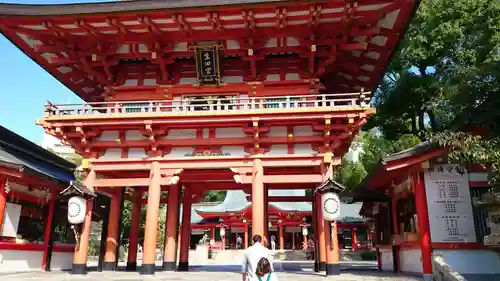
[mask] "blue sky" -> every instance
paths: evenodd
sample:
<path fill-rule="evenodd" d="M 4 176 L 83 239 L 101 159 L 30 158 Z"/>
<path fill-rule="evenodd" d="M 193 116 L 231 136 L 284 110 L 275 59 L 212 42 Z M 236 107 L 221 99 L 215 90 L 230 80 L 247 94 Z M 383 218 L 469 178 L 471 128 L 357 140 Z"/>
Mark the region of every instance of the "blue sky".
<path fill-rule="evenodd" d="M 0 124 L 5 127 L 38 144 L 41 144 L 43 137 L 43 129 L 39 126 L 35 124 L 36 120 L 42 118 L 44 106 L 48 100 L 54 103 L 77 103 L 82 101 L 76 95 L 34 62 L 12 44 L 4 37 L 0 34 Z M 58 0 L 0 0 L 0 2 L 6 3 L 39 4 L 74 3 L 85 2 L 106 2 L 102 0 L 96 1 L 87 0 L 85 1 Z"/>

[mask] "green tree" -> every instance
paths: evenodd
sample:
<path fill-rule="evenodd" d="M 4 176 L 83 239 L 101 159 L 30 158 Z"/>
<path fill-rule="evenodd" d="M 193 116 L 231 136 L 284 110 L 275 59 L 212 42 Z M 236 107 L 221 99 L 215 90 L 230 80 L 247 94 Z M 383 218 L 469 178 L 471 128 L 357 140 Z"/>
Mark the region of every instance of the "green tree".
<path fill-rule="evenodd" d="M 476 105 L 473 101 L 481 97 L 471 97 L 467 91 L 463 91 L 466 85 L 472 82 L 472 88 L 477 88 L 477 75 L 492 69 L 491 64 L 500 59 L 500 5 L 498 1 L 478 0 L 461 0 L 455 1 L 435 0 L 433 1 L 422 1 L 416 16 L 410 24 L 408 31 L 391 63 L 388 71 L 374 97 L 374 103 L 377 108 L 377 114 L 369 122 L 369 127 L 379 127 L 388 138 L 395 139 L 404 134 L 413 134 L 419 136 L 422 140 L 427 139 L 429 132 L 439 132 L 457 125 L 457 120 L 463 120 L 463 113 L 453 110 L 467 100 L 472 107 Z M 482 76 L 480 84 L 486 81 L 491 81 L 492 77 Z"/>
<path fill-rule="evenodd" d="M 360 147 L 361 151 L 359 157 L 359 161 L 354 162 L 344 158 L 340 167 L 337 171 L 335 175 L 336 180 L 348 189 L 352 189 L 358 186 L 363 180 L 374 168 L 380 162 L 381 158 L 404 150 L 414 146 L 420 142 L 419 138 L 413 135 L 404 135 L 396 140 L 387 139 L 382 133 L 374 129 L 367 132 L 361 132 L 357 139 L 353 143 L 353 149 Z"/>
<path fill-rule="evenodd" d="M 205 193 L 204 202 L 222 202 L 224 199 L 226 195 L 226 191 L 210 190 Z"/>
<path fill-rule="evenodd" d="M 367 128 L 378 128 L 389 139 L 395 140 L 406 134 L 418 136 L 422 140 L 429 140 L 437 144 L 451 147 L 450 160 L 462 163 L 480 163 L 492 172 L 492 182 L 499 178 L 499 125 L 500 118 L 498 108 L 500 101 L 499 89 L 500 65 L 500 2 L 484 0 L 460 0 L 456 1 L 434 0 L 422 1 L 416 15 L 399 47 L 381 84 L 374 95 L 373 103 L 377 108 L 377 114 L 367 123 Z"/>

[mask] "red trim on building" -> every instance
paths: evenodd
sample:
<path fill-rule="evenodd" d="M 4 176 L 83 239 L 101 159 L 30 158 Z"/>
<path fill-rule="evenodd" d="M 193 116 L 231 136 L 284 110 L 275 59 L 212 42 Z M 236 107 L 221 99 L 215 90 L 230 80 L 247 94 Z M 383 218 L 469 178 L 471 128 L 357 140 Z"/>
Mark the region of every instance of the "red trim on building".
<path fill-rule="evenodd" d="M 0 241 L 0 250 L 5 250 L 26 251 L 44 251 L 47 246 L 48 245 L 40 244 L 26 244 L 11 242 Z"/>
<path fill-rule="evenodd" d="M 75 248 L 75 245 L 71 244 L 54 244 L 53 247 L 53 252 L 68 253 L 73 253 Z"/>

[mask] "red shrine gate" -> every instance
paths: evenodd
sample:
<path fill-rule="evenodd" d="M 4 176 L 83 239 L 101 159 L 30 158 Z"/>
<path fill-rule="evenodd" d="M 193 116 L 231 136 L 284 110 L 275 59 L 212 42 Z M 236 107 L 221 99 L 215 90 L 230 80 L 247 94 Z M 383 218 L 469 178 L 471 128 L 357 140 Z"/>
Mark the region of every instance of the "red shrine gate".
<path fill-rule="evenodd" d="M 112 195 L 104 269 L 115 269 L 121 190 L 126 187 L 134 189 L 126 198 L 134 202 L 133 225 L 138 225 L 141 198 L 147 197 L 147 212 L 142 271 L 145 275 L 154 273 L 158 213 L 162 192 L 168 192 L 168 209 L 164 269 L 173 270 L 176 266 L 176 243 L 180 243 L 179 270 L 188 270 L 189 222 L 190 205 L 201 198 L 206 190 L 243 189 L 252 195 L 251 219 L 253 234 L 266 234 L 267 190 L 279 188 L 312 189 L 326 180 L 347 150 L 352 140 L 373 110 L 369 108 L 370 90 L 377 85 L 415 6 L 414 0 L 314 1 L 236 1 L 232 4 L 218 0 L 207 2 L 204 7 L 196 7 L 197 1 L 135 1 L 110 3 L 42 6 L 1 4 L 0 31 L 28 55 L 88 103 L 77 105 L 46 105 L 46 116 L 39 123 L 50 134 L 56 136 L 85 156 L 84 167 L 88 173 L 85 184 Z M 321 211 L 316 213 L 320 263 L 327 264 L 327 274 L 339 274 L 338 257 L 334 249 L 336 235 L 330 240 L 330 227 L 324 227 Z M 74 258 L 73 273 L 85 273 L 92 201 L 88 201 L 89 211 Z M 129 269 L 135 268 L 138 230 L 136 226 L 131 233 Z M 180 242 L 176 238 L 181 189 L 184 208 Z"/>

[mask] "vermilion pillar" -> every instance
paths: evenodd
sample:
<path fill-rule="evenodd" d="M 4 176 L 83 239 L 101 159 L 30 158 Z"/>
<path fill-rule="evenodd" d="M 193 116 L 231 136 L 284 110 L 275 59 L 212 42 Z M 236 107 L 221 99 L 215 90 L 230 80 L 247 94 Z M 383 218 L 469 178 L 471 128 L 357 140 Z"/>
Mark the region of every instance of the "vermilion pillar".
<path fill-rule="evenodd" d="M 131 224 L 130 228 L 129 239 L 129 247 L 126 270 L 131 271 L 135 271 L 137 268 L 137 254 L 139 237 L 140 225 L 140 217 L 142 205 L 142 192 L 138 190 L 133 191 L 132 205 Z"/>
<path fill-rule="evenodd" d="M 215 227 L 211 227 L 210 230 L 210 239 L 211 241 L 215 241 Z"/>
<path fill-rule="evenodd" d="M 248 229 L 248 224 L 245 224 L 244 229 L 244 247 L 245 249 L 248 248 L 248 239 L 249 241 L 248 232 L 249 232 Z"/>
<path fill-rule="evenodd" d="M 317 213 L 316 211 L 318 227 L 317 225 L 318 236 L 319 246 L 318 244 L 319 254 L 319 270 L 321 271 L 325 271 L 326 269 L 326 247 L 325 226 L 325 221 L 323 217 L 322 204 L 321 199 L 321 195 L 318 193 L 316 193 L 316 198 Z"/>
<path fill-rule="evenodd" d="M 326 255 L 326 276 L 333 275 L 339 275 L 340 273 L 339 255 L 338 242 L 337 233 L 337 229 L 336 222 L 332 223 L 325 221 L 325 233 Z"/>
<path fill-rule="evenodd" d="M 0 232 L 3 228 L 3 221 L 5 212 L 6 204 L 6 189 L 5 191 L 6 178 L 0 176 Z"/>
<path fill-rule="evenodd" d="M 391 199 L 391 206 L 390 211 L 391 209 L 392 226 L 393 232 L 395 235 L 399 235 L 399 228 L 398 221 L 397 208 L 396 204 L 397 202 L 394 198 L 394 194 L 392 194 Z M 399 272 L 400 270 L 400 263 L 399 254 L 400 248 L 398 247 L 393 246 L 393 253 L 394 257 L 393 270 L 395 272 Z"/>
<path fill-rule="evenodd" d="M 426 195 L 425 189 L 424 176 L 423 172 L 417 172 L 413 174 L 413 182 L 416 201 L 416 208 L 418 221 L 418 225 L 420 240 L 420 245 L 422 253 L 422 258 L 423 274 L 424 280 L 432 280 L 432 251 L 429 219 Z"/>
<path fill-rule="evenodd" d="M 85 274 L 86 272 L 87 257 L 88 249 L 88 244 L 90 236 L 90 231 L 92 219 L 93 199 L 88 199 L 86 207 L 86 214 L 85 219 L 82 225 L 79 240 L 79 244 L 75 248 L 73 263 L 72 268 L 72 274 Z M 88 174 L 85 181 L 85 185 L 90 188 L 94 187 L 94 183 L 96 178 L 96 173 L 92 169 Z"/>
<path fill-rule="evenodd" d="M 284 250 L 284 228 L 282 224 L 280 224 L 279 227 L 279 242 L 280 250 Z"/>
<path fill-rule="evenodd" d="M 142 274 L 147 275 L 153 275 L 155 270 L 156 250 L 156 241 L 158 225 L 159 211 L 161 193 L 160 178 L 161 180 L 160 165 L 157 161 L 154 161 L 151 166 L 150 184 L 148 190 L 147 208 L 145 230 L 143 252 Z"/>
<path fill-rule="evenodd" d="M 46 270 L 47 266 L 47 260 L 51 235 L 53 221 L 54 213 L 54 207 L 57 193 L 54 190 L 51 194 L 51 197 L 48 206 L 48 214 L 44 228 L 44 246 L 45 246 L 43 254 L 42 265 L 42 270 Z"/>
<path fill-rule="evenodd" d="M 353 228 L 351 234 L 352 232 L 352 249 L 353 251 L 357 250 L 357 241 L 358 243 L 357 234 L 357 229 L 355 228 Z"/>
<path fill-rule="evenodd" d="M 119 226 L 121 198 L 121 190 L 115 190 L 115 192 L 112 196 L 110 204 L 110 211 L 108 223 L 108 228 L 107 232 L 106 245 L 104 258 L 103 269 L 105 271 L 112 271 L 116 269 L 117 256 L 116 258 L 119 236 Z"/>
<path fill-rule="evenodd" d="M 264 239 L 265 231 L 265 221 L 264 214 L 265 206 L 264 201 L 265 199 L 263 179 L 263 168 L 261 159 L 254 159 L 253 162 L 252 187 L 252 234 L 255 235 L 260 234 Z"/>
<path fill-rule="evenodd" d="M 191 193 L 189 189 L 185 188 L 184 190 L 183 203 L 182 223 L 181 234 L 181 243 L 179 260 L 178 271 L 189 271 L 189 250 L 191 231 L 191 208 L 192 200 Z"/>
<path fill-rule="evenodd" d="M 168 191 L 167 216 L 165 238 L 164 260 L 163 265 L 163 270 L 170 271 L 174 271 L 176 267 L 176 257 L 177 247 L 176 243 L 178 214 L 179 212 L 179 206 L 180 184 L 172 185 Z"/>

